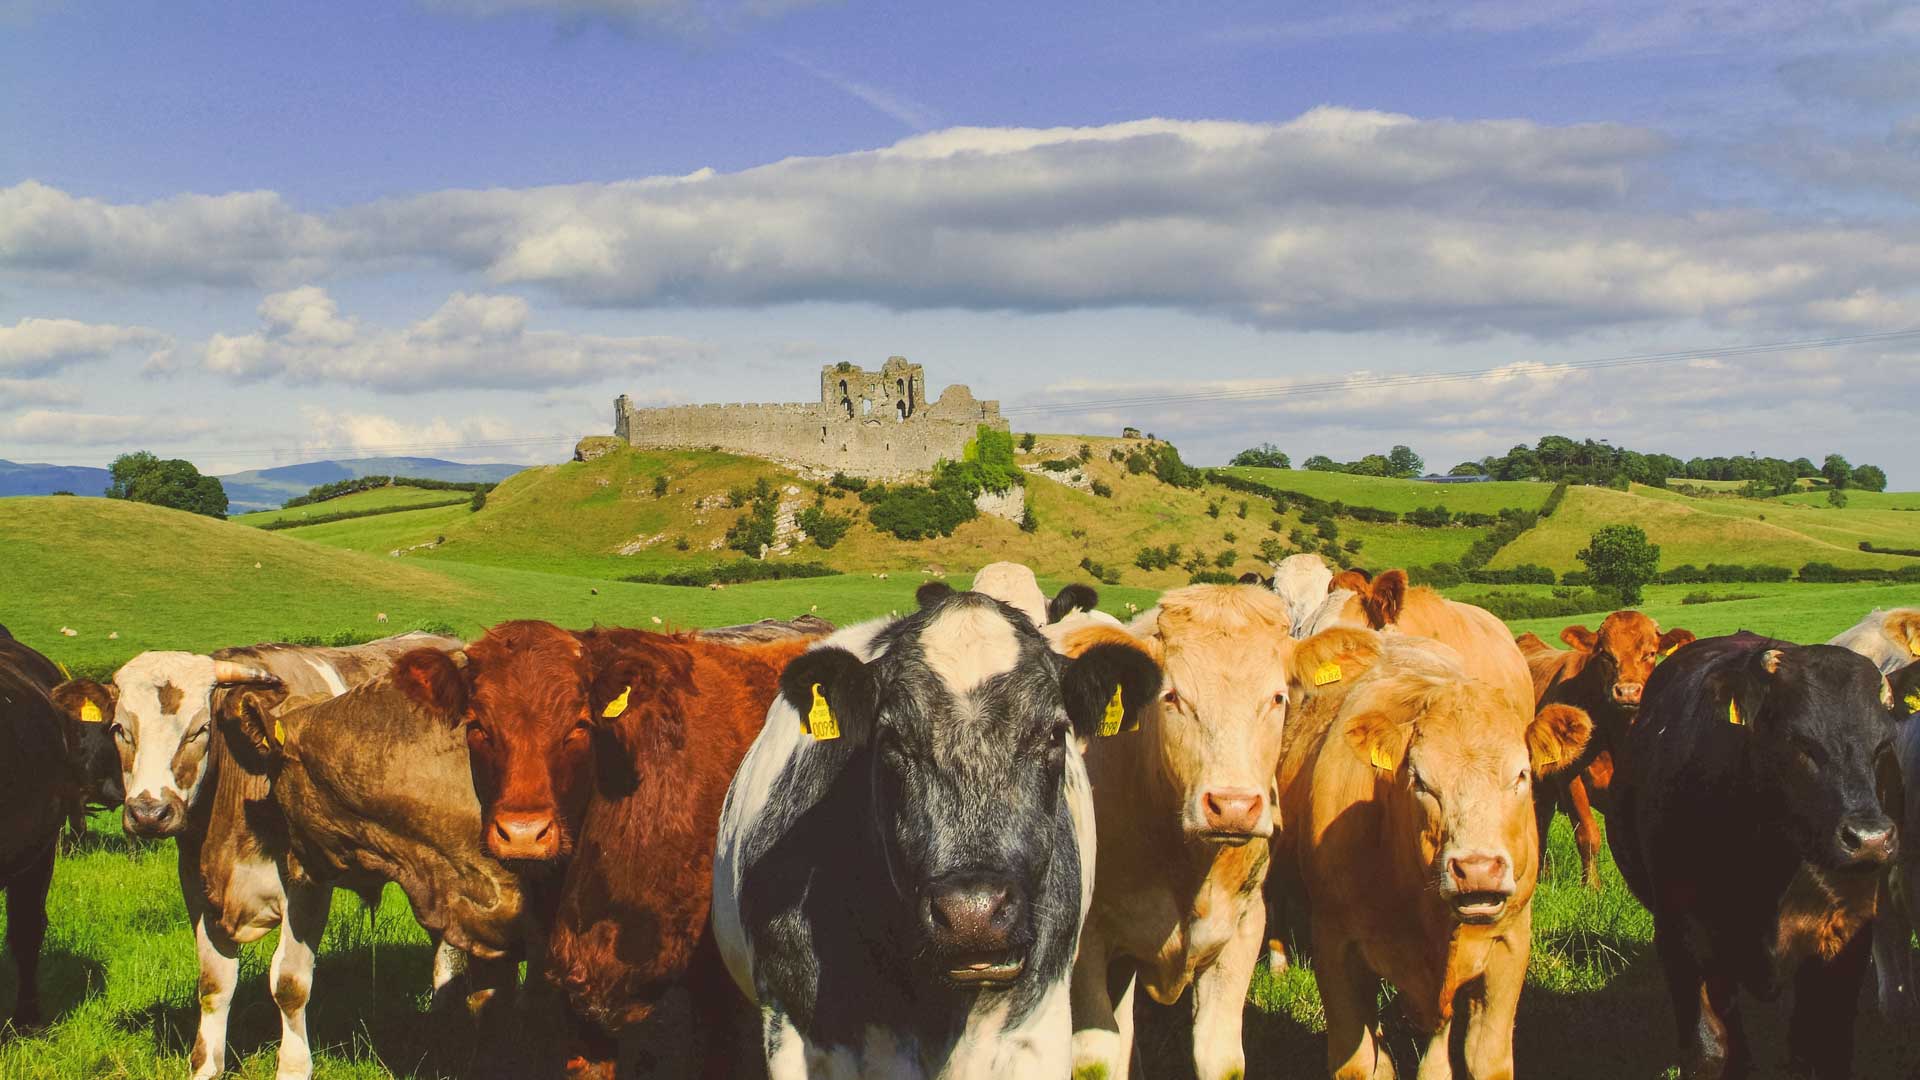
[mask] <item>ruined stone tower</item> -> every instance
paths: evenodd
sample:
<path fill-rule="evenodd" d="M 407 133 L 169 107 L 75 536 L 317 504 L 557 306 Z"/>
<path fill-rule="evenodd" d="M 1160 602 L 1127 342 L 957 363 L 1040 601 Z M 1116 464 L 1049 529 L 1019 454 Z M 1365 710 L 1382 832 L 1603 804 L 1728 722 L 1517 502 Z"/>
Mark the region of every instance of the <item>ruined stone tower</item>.
<path fill-rule="evenodd" d="M 929 397 L 922 366 L 895 355 L 874 372 L 846 362 L 822 367 L 818 402 L 785 404 L 722 404 L 638 409 L 625 394 L 615 402 L 615 436 L 641 448 L 716 448 L 826 472 L 838 471 L 871 479 L 892 480 L 927 472 L 941 459 L 958 460 L 981 424 L 1007 431 L 997 401 L 977 401 L 965 385 L 948 386 L 937 399 Z"/>

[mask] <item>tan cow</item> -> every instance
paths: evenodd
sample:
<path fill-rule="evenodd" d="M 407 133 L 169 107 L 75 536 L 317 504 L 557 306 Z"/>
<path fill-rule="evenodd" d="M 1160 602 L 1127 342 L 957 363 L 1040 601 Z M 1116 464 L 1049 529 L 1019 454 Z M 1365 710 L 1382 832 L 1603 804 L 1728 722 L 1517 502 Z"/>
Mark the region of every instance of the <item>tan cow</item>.
<path fill-rule="evenodd" d="M 126 796 L 122 819 L 127 832 L 147 838 L 176 837 L 180 886 L 198 952 L 200 1021 L 190 1063 L 194 1080 L 208 1080 L 223 1073 L 228 1013 L 237 978 L 240 946 L 285 923 L 270 964 L 270 984 L 283 1021 L 277 1073 L 282 1078 L 308 1077 L 312 1068 L 304 1018 L 317 946 L 327 919 L 331 887 L 288 885 L 259 826 L 276 817 L 265 763 L 235 729 L 243 707 L 274 715 L 293 702 L 335 697 L 386 672 L 400 655 L 419 647 L 459 648 L 456 640 L 416 632 L 352 648 L 263 645 L 222 650 L 209 655 L 180 652 L 144 652 L 119 669 L 107 685 L 77 679 L 55 687 L 54 698 L 72 717 L 108 723 L 119 748 Z M 436 982 L 450 973 L 447 957 L 436 958 Z"/>
<path fill-rule="evenodd" d="M 1567 706 L 1551 706 L 1534 718 L 1500 691 L 1470 676 L 1458 654 L 1437 642 L 1386 633 L 1380 656 L 1369 668 L 1307 698 L 1288 730 L 1278 784 L 1285 828 L 1274 847 L 1283 868 L 1303 887 L 1311 908 L 1314 967 L 1328 1021 L 1328 1068 L 1336 1080 L 1389 1080 L 1395 1073 L 1380 1041 L 1376 999 L 1381 979 L 1393 984 L 1407 1019 L 1431 1037 L 1419 1073 L 1421 1080 L 1445 1080 L 1452 1075 L 1447 1041 L 1457 1000 L 1467 1005 L 1466 1064 L 1475 1080 L 1511 1078 L 1513 1023 L 1530 950 L 1531 904 L 1539 862 L 1530 782 L 1576 758 L 1590 731 L 1586 714 Z"/>
<path fill-rule="evenodd" d="M 1377 650 L 1378 634 L 1339 628 L 1303 642 L 1293 641 L 1286 604 L 1262 587 L 1201 585 L 1170 592 L 1127 628 L 1085 623 L 1060 639 L 1063 650 L 1074 657 L 1101 643 L 1123 643 L 1143 650 L 1160 665 L 1164 677 L 1159 700 L 1142 714 L 1139 730 L 1093 741 L 1086 753 L 1099 838 L 1093 896 L 1073 972 L 1074 1066 L 1077 1075 L 1127 1076 L 1132 1047 L 1133 986 L 1137 980 L 1156 1001 L 1171 1005 L 1191 986 L 1195 992 L 1193 1050 L 1198 1077 L 1215 1080 L 1244 1074 L 1241 1013 L 1264 933 L 1266 914 L 1261 892 L 1269 861 L 1268 841 L 1274 830 L 1274 777 L 1290 706 L 1318 671 L 1327 682 L 1339 675 L 1341 661 Z M 1130 972 L 1118 994 L 1112 982 L 1114 971 Z"/>

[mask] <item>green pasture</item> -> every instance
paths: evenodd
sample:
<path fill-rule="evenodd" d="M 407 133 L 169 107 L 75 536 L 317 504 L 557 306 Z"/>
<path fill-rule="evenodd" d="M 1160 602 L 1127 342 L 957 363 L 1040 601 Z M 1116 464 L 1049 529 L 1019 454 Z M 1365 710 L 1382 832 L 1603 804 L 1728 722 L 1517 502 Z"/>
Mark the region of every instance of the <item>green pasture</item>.
<path fill-rule="evenodd" d="M 1227 467 L 1224 472 L 1268 484 L 1276 488 L 1301 492 L 1325 500 L 1400 512 L 1439 505 L 1455 512 L 1495 513 L 1505 508 L 1538 509 L 1552 490 L 1551 484 L 1528 481 L 1493 481 L 1478 483 L 1443 483 L 1295 469 L 1287 470 L 1246 467 Z"/>
<path fill-rule="evenodd" d="M 230 520 L 242 524 L 258 527 L 285 521 L 299 521 L 345 513 L 429 506 L 470 499 L 471 493 L 454 490 L 437 490 L 406 486 L 388 486 L 342 496 L 324 501 L 292 508 L 259 511 L 233 516 Z"/>

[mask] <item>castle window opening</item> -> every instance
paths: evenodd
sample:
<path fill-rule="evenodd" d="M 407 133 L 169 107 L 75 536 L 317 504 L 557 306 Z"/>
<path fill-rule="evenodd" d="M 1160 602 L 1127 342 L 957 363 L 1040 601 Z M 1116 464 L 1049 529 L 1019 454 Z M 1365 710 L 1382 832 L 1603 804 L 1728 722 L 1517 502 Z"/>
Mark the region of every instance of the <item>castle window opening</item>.
<path fill-rule="evenodd" d="M 903 401 L 896 401 L 897 422 L 902 422 L 906 419 L 907 413 L 906 403 Z"/>
<path fill-rule="evenodd" d="M 863 397 L 861 405 L 861 414 L 863 417 L 870 416 L 871 412 L 871 400 Z"/>

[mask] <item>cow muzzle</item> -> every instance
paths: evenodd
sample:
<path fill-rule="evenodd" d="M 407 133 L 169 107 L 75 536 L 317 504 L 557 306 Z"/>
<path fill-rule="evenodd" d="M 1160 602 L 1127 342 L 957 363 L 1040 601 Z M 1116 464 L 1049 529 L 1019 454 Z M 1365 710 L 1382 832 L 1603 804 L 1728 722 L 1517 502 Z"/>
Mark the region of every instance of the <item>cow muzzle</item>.
<path fill-rule="evenodd" d="M 1492 923 L 1504 913 L 1515 888 L 1511 865 L 1506 856 L 1486 853 L 1470 853 L 1448 857 L 1443 891 L 1450 904 L 1455 918 L 1462 923 L 1473 924 Z"/>
<path fill-rule="evenodd" d="M 1024 924 L 1027 906 L 1024 891 L 1011 881 L 979 876 L 943 880 L 927 890 L 921 914 L 936 966 L 950 983 L 967 988 L 1007 986 L 1017 980 L 1025 968 L 1025 949 L 1016 945 L 1017 930 Z"/>
<path fill-rule="evenodd" d="M 1878 870 L 1893 860 L 1898 850 L 1897 830 L 1889 819 L 1862 818 L 1845 820 L 1835 832 L 1834 847 L 1838 867 L 1844 870 L 1869 872 Z"/>
<path fill-rule="evenodd" d="M 1644 688 L 1644 683 L 1615 683 L 1611 689 L 1611 699 L 1617 705 L 1628 707 L 1636 707 L 1640 705 Z"/>
<path fill-rule="evenodd" d="M 1191 830 L 1196 837 L 1207 842 L 1230 846 L 1241 846 L 1255 839 L 1271 837 L 1273 826 L 1266 797 L 1262 792 L 1252 789 L 1223 787 L 1204 790 L 1197 799 L 1198 827 Z"/>
<path fill-rule="evenodd" d="M 142 792 L 123 803 L 123 826 L 126 831 L 138 837 L 153 839 L 177 835 L 185 828 L 187 816 L 184 800 L 170 791 L 156 797 L 149 792 Z"/>
<path fill-rule="evenodd" d="M 495 858 L 505 862 L 548 862 L 561 856 L 561 831 L 552 813 L 499 811 L 494 814 L 486 836 L 487 849 Z"/>

